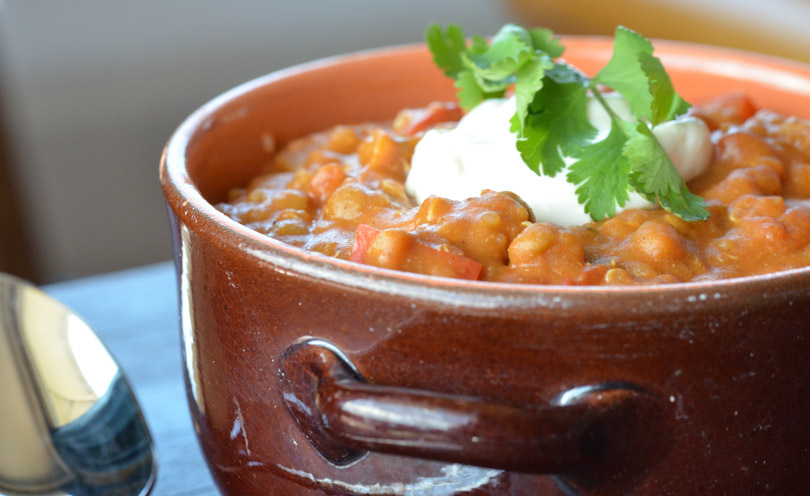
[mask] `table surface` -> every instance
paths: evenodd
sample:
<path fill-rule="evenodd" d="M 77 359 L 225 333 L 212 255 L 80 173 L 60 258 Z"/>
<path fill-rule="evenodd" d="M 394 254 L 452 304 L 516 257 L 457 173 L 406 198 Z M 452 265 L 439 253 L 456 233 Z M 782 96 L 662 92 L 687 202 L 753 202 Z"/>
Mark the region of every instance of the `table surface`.
<path fill-rule="evenodd" d="M 180 495 L 217 495 L 218 492 L 208 471 L 195 435 L 186 399 L 182 373 L 177 286 L 174 266 L 168 262 L 135 269 L 50 285 L 42 288 L 76 311 L 94 329 L 116 358 L 128 378 L 141 404 L 155 443 L 158 473 L 151 496 Z"/>

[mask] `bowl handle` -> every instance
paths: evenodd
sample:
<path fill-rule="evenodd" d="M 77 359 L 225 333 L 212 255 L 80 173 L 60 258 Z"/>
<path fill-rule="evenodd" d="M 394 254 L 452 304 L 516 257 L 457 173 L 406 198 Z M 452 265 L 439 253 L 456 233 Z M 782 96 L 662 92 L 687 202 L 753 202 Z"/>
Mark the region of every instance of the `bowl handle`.
<path fill-rule="evenodd" d="M 280 369 L 283 401 L 311 442 L 326 459 L 337 465 L 350 464 L 371 451 L 530 473 L 573 475 L 587 485 L 605 479 L 615 479 L 617 473 L 625 473 L 639 463 L 653 461 L 657 446 L 661 446 L 661 421 L 662 403 L 653 395 L 627 383 L 611 383 L 570 389 L 545 406 L 528 409 L 467 396 L 453 395 L 366 383 L 341 351 L 323 340 L 311 340 L 294 345 L 285 352 Z"/>

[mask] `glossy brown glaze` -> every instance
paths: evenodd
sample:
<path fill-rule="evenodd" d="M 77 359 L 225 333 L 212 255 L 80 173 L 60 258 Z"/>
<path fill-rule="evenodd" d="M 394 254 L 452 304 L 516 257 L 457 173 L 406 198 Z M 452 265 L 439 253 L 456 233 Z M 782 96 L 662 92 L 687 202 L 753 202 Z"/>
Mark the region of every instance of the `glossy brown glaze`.
<path fill-rule="evenodd" d="M 572 288 L 462 282 L 387 271 L 309 253 L 278 243 L 230 221 L 212 207 L 229 188 L 245 182 L 266 159 L 260 136 L 271 132 L 280 142 L 336 124 L 391 118 L 399 109 L 449 97 L 453 91 L 420 47 L 360 56 L 275 75 L 248 84 L 207 105 L 184 124 L 167 147 L 161 174 L 173 228 L 181 292 L 181 315 L 191 410 L 208 463 L 223 493 L 235 495 L 386 494 L 443 495 L 630 494 L 641 495 L 744 494 L 804 494 L 810 492 L 810 434 L 808 385 L 810 381 L 810 269 L 713 283 L 680 284 L 651 288 Z M 685 98 L 704 98 L 732 84 L 750 94 L 758 105 L 810 118 L 810 69 L 718 50 L 662 44 L 658 50 Z M 570 39 L 567 58 L 587 71 L 607 60 L 610 44 L 602 40 Z M 711 75 L 716 58 L 758 71 L 749 80 Z M 768 70 L 792 78 L 792 86 L 763 80 Z M 585 390 L 588 401 L 562 406 Z M 536 448 L 533 461 L 519 456 Z"/>
<path fill-rule="evenodd" d="M 607 481 L 620 478 L 641 456 L 646 461 L 655 458 L 662 447 L 656 440 L 667 428 L 667 420 L 661 416 L 661 401 L 631 384 L 613 383 L 581 387 L 561 393 L 550 404 L 536 408 L 524 408 L 484 401 L 477 397 L 441 394 L 429 391 L 368 384 L 330 343 L 314 340 L 295 345 L 285 353 L 281 367 L 282 397 L 286 406 L 320 453 L 334 464 L 346 465 L 359 459 L 368 451 L 415 457 L 538 474 L 566 474 L 575 478 L 593 481 L 600 477 Z M 613 473 L 601 469 L 611 466 Z"/>

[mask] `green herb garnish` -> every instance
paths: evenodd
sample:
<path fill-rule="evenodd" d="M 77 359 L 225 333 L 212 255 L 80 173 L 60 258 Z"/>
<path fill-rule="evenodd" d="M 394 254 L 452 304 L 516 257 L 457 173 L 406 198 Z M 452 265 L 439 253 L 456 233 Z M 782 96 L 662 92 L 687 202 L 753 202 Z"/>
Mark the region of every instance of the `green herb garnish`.
<path fill-rule="evenodd" d="M 575 68 L 558 59 L 565 49 L 551 31 L 544 29 L 527 29 L 508 23 L 489 41 L 477 36 L 468 44 L 461 27 L 431 25 L 426 32 L 426 40 L 438 67 L 455 80 L 461 107 L 469 111 L 484 99 L 501 97 L 513 86 L 517 105 L 511 129 L 517 136 L 517 148 L 527 166 L 538 174 L 553 176 L 565 169 L 564 157 L 572 157 L 576 161 L 568 167 L 567 180 L 578 186 L 576 192 L 587 213 L 596 221 L 613 216 L 617 205 L 624 206 L 629 198 L 628 191 L 634 190 L 646 199 L 661 206 L 684 220 L 694 221 L 708 218 L 705 200 L 691 193 L 652 131 L 653 127 L 685 113 L 691 106 L 677 94 L 659 59 L 654 56 L 652 44 L 638 33 L 623 27 L 617 27 L 612 58 L 595 77 L 589 78 Z M 611 117 L 611 130 L 603 140 L 593 141 L 598 132 L 587 119 L 586 103 L 589 91 Z M 637 120 L 627 121 L 615 114 L 602 97 L 598 85 L 605 85 L 620 93 L 627 101 Z"/>

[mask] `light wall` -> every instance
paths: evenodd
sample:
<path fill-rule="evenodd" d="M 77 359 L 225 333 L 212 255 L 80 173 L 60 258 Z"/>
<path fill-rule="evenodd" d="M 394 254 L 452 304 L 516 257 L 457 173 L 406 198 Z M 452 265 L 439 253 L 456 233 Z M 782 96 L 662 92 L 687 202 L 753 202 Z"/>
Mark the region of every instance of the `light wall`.
<path fill-rule="evenodd" d="M 226 89 L 267 72 L 309 60 L 365 48 L 418 41 L 429 22 L 461 23 L 469 33 L 493 34 L 509 15 L 496 0 L 415 0 L 404 2 L 344 0 L 286 1 L 143 0 L 127 2 L 103 0 L 9 0 L 0 2 L 0 60 L 15 148 L 19 157 L 17 174 L 24 204 L 22 214 L 32 227 L 34 254 L 46 281 L 62 280 L 171 259 L 168 223 L 157 178 L 158 160 L 164 144 L 175 127 L 194 109 Z"/>

